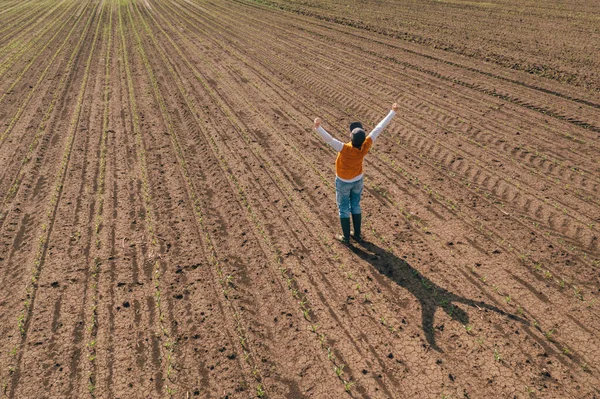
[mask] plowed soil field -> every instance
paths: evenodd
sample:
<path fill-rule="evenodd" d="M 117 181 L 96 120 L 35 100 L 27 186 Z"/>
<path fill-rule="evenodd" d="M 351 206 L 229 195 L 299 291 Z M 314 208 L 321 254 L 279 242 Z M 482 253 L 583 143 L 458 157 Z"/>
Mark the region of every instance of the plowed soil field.
<path fill-rule="evenodd" d="M 600 6 L 593 1 L 227 0 L 0 0 L 0 396 L 11 398 L 581 398 L 600 398 L 600 52 Z M 369 131 L 383 118 L 394 101 L 401 108 L 365 160 L 364 243 L 347 249 L 333 238 L 340 230 L 335 200 L 335 153 L 312 130 L 312 120 L 319 115 L 333 136 L 347 141 L 349 121 L 360 120 Z"/>

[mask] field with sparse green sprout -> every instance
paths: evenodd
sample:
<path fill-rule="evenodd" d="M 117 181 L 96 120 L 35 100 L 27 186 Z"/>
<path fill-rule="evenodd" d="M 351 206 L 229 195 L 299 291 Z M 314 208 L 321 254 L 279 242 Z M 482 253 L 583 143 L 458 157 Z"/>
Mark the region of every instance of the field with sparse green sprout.
<path fill-rule="evenodd" d="M 590 1 L 441 0 L 0 0 L 0 398 L 537 398 L 600 399 L 600 51 L 600 5 Z M 365 160 L 365 188 L 362 204 L 365 242 L 346 248 L 333 237 L 340 229 L 335 199 L 335 153 L 311 128 L 316 116 L 337 139 L 349 141 L 348 123 L 359 119 L 370 131 L 396 101 L 400 108 Z"/>

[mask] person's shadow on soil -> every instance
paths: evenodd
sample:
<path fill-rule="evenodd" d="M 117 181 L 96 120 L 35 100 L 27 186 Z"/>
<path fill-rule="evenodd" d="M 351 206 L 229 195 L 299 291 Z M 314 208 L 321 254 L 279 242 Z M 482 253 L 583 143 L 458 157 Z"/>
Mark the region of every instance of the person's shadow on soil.
<path fill-rule="evenodd" d="M 361 247 L 353 246 L 353 252 L 369 263 L 380 273 L 393 281 L 400 286 L 406 289 L 419 300 L 422 312 L 422 327 L 427 341 L 432 348 L 439 352 L 444 352 L 436 345 L 434 331 L 434 315 L 437 309 L 441 308 L 452 318 L 457 320 L 465 326 L 469 326 L 469 318 L 467 312 L 454 304 L 459 303 L 469 306 L 492 311 L 522 323 L 529 324 L 525 319 L 506 312 L 499 308 L 481 301 L 472 300 L 455 294 L 433 283 L 412 267 L 404 260 L 370 242 L 362 242 Z"/>

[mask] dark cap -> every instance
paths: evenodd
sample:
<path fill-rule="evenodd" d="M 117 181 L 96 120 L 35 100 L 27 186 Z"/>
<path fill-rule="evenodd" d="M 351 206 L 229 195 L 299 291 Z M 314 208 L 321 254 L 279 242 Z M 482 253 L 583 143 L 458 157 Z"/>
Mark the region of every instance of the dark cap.
<path fill-rule="evenodd" d="M 361 122 L 352 122 L 350 125 L 350 130 L 351 132 L 355 129 L 358 128 L 363 129 L 363 126 Z"/>
<path fill-rule="evenodd" d="M 364 142 L 366 138 L 366 134 L 362 127 L 356 127 L 356 128 L 352 130 L 351 137 L 352 146 L 356 148 L 361 149 L 362 145 Z"/>

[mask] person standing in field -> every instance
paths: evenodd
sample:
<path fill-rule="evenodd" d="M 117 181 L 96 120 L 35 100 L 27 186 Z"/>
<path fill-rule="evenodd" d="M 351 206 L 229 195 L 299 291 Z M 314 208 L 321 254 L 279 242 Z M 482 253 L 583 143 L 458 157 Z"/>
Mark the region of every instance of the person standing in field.
<path fill-rule="evenodd" d="M 394 103 L 390 112 L 367 136 L 361 122 L 350 123 L 351 141 L 345 144 L 331 136 L 321 125 L 322 121 L 317 117 L 314 121 L 314 129 L 324 140 L 328 144 L 338 152 L 336 163 L 336 199 L 343 234 L 335 237 L 346 245 L 350 245 L 350 214 L 354 228 L 353 238 L 358 242 L 362 241 L 361 231 L 362 213 L 360 205 L 363 188 L 363 160 L 379 135 L 391 121 L 398 109 L 398 104 Z"/>

